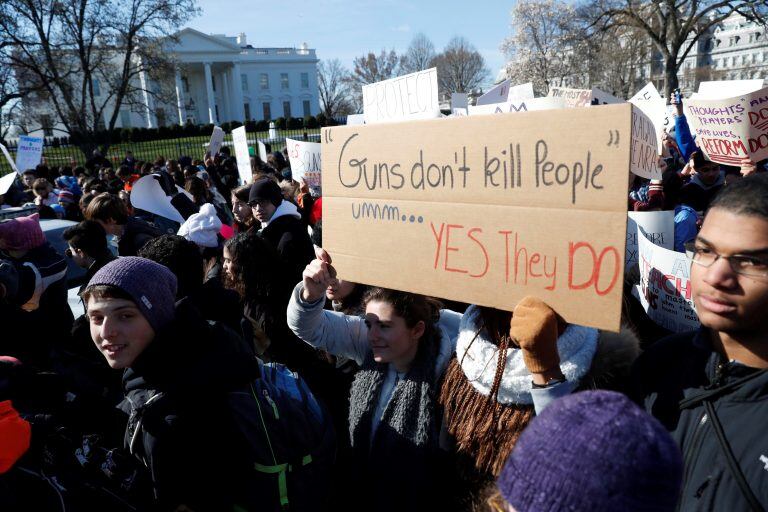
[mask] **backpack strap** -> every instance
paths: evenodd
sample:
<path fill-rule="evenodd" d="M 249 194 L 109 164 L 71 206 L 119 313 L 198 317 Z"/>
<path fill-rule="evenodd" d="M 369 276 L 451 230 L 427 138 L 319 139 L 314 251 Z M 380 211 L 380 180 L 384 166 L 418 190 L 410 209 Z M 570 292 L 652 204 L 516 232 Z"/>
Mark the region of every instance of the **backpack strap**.
<path fill-rule="evenodd" d="M 293 465 L 288 463 L 272 465 L 263 465 L 258 463 L 254 463 L 254 469 L 260 472 L 268 474 L 278 474 L 278 483 L 280 502 L 282 508 L 286 510 L 289 506 L 287 484 L 287 473 L 293 469 Z M 300 466 L 306 466 L 312 462 L 312 457 L 310 453 L 309 455 L 304 456 L 299 463 Z"/>
<path fill-rule="evenodd" d="M 734 390 L 740 387 L 747 382 L 765 374 L 768 370 L 763 369 L 753 372 L 746 376 L 719 387 L 694 395 L 680 401 L 678 406 L 682 410 L 698 405 L 700 403 L 715 399 L 724 394 Z"/>
<path fill-rule="evenodd" d="M 703 403 L 709 416 L 719 444 L 728 464 L 729 469 L 737 484 L 742 494 L 748 503 L 752 512 L 766 512 L 751 489 L 732 451 L 714 407 L 711 401 L 705 399 Z"/>

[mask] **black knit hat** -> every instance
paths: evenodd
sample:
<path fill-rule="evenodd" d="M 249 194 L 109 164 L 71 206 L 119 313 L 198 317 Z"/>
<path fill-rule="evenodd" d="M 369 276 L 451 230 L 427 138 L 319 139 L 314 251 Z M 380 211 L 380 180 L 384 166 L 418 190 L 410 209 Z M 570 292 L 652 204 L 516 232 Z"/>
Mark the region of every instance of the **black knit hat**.
<path fill-rule="evenodd" d="M 280 187 L 276 182 L 269 178 L 262 178 L 257 180 L 251 185 L 248 202 L 251 204 L 257 201 L 268 200 L 277 208 L 283 201 L 283 196 Z"/>

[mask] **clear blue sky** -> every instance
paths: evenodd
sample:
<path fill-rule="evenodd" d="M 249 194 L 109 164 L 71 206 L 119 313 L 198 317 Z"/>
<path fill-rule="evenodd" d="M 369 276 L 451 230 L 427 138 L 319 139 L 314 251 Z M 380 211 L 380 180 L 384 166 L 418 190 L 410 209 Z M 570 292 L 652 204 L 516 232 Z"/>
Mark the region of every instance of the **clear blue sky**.
<path fill-rule="evenodd" d="M 297 47 L 303 42 L 316 49 L 319 59 L 339 58 L 348 68 L 356 56 L 372 51 L 378 52 L 383 48 L 394 49 L 399 53 L 404 52 L 415 33 L 422 32 L 430 38 L 439 52 L 453 35 L 465 36 L 485 58 L 492 83 L 505 60 L 499 48 L 503 40 L 509 33 L 510 14 L 514 1 L 481 1 L 469 2 L 426 0 L 297 0 L 284 1 L 222 0 L 198 0 L 203 14 L 186 25 L 206 33 L 246 34 L 250 45 L 268 47 Z"/>

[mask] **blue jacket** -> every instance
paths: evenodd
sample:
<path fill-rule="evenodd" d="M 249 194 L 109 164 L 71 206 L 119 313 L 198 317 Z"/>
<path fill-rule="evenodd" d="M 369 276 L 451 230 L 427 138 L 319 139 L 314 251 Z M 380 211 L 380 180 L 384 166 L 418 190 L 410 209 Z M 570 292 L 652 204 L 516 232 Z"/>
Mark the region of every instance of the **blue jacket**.
<path fill-rule="evenodd" d="M 674 250 L 678 252 L 685 252 L 684 244 L 695 239 L 698 232 L 698 214 L 694 209 L 686 205 L 681 205 L 675 206 L 674 227 Z"/>
<path fill-rule="evenodd" d="M 682 154 L 683 159 L 687 162 L 690 158 L 692 153 L 699 150 L 692 135 L 685 115 L 675 117 L 675 136 L 677 144 Z"/>

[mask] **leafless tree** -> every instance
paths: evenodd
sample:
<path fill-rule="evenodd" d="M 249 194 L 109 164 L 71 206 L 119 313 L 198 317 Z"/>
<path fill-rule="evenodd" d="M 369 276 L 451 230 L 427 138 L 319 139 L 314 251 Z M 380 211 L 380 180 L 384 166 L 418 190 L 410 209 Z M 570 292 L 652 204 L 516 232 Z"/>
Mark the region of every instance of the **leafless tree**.
<path fill-rule="evenodd" d="M 338 59 L 320 61 L 318 68 L 319 98 L 323 112 L 328 118 L 348 114 L 354 110 L 351 101 L 351 93 L 348 80 L 349 74 L 348 70 L 344 67 Z"/>
<path fill-rule="evenodd" d="M 418 33 L 413 38 L 410 43 L 408 48 L 405 53 L 401 58 L 400 67 L 402 74 L 411 73 L 427 69 L 433 66 L 434 61 L 436 54 L 434 45 L 428 37 L 422 33 Z"/>
<path fill-rule="evenodd" d="M 665 92 L 666 97 L 678 86 L 678 70 L 691 50 L 695 48 L 702 36 L 733 13 L 740 13 L 750 20 L 765 24 L 768 13 L 768 3 L 764 0 L 662 0 L 658 1 L 638 0 L 592 0 L 583 4 L 580 9 L 584 17 L 591 19 L 591 29 L 604 30 L 614 27 L 634 27 L 640 29 L 661 54 L 664 62 Z"/>
<path fill-rule="evenodd" d="M 355 111 L 362 112 L 362 86 L 396 77 L 398 72 L 399 64 L 399 58 L 394 50 L 387 51 L 383 49 L 378 56 L 373 51 L 366 54 L 355 58 L 353 62 L 353 70 L 346 81 L 352 91 L 352 99 Z"/>
<path fill-rule="evenodd" d="M 455 92 L 469 93 L 477 89 L 488 76 L 489 72 L 485 65 L 484 58 L 469 41 L 463 37 L 455 36 L 448 43 L 441 53 L 436 56 L 433 62 L 437 68 L 438 82 L 441 94 L 446 95 Z"/>
<path fill-rule="evenodd" d="M 38 112 L 51 112 L 58 123 L 71 135 L 77 134 L 82 141 L 81 149 L 88 153 L 95 147 L 95 134 L 102 129 L 114 130 L 121 107 L 145 103 L 145 95 L 157 98 L 157 105 L 165 102 L 164 96 L 173 85 L 169 47 L 172 41 L 168 37 L 197 12 L 194 0 L 74 0 L 41 1 L 37 0 L 3 0 L 0 4 L 0 39 L 10 47 L 10 61 L 19 84 L 27 84 L 41 91 L 24 101 L 35 105 Z"/>

